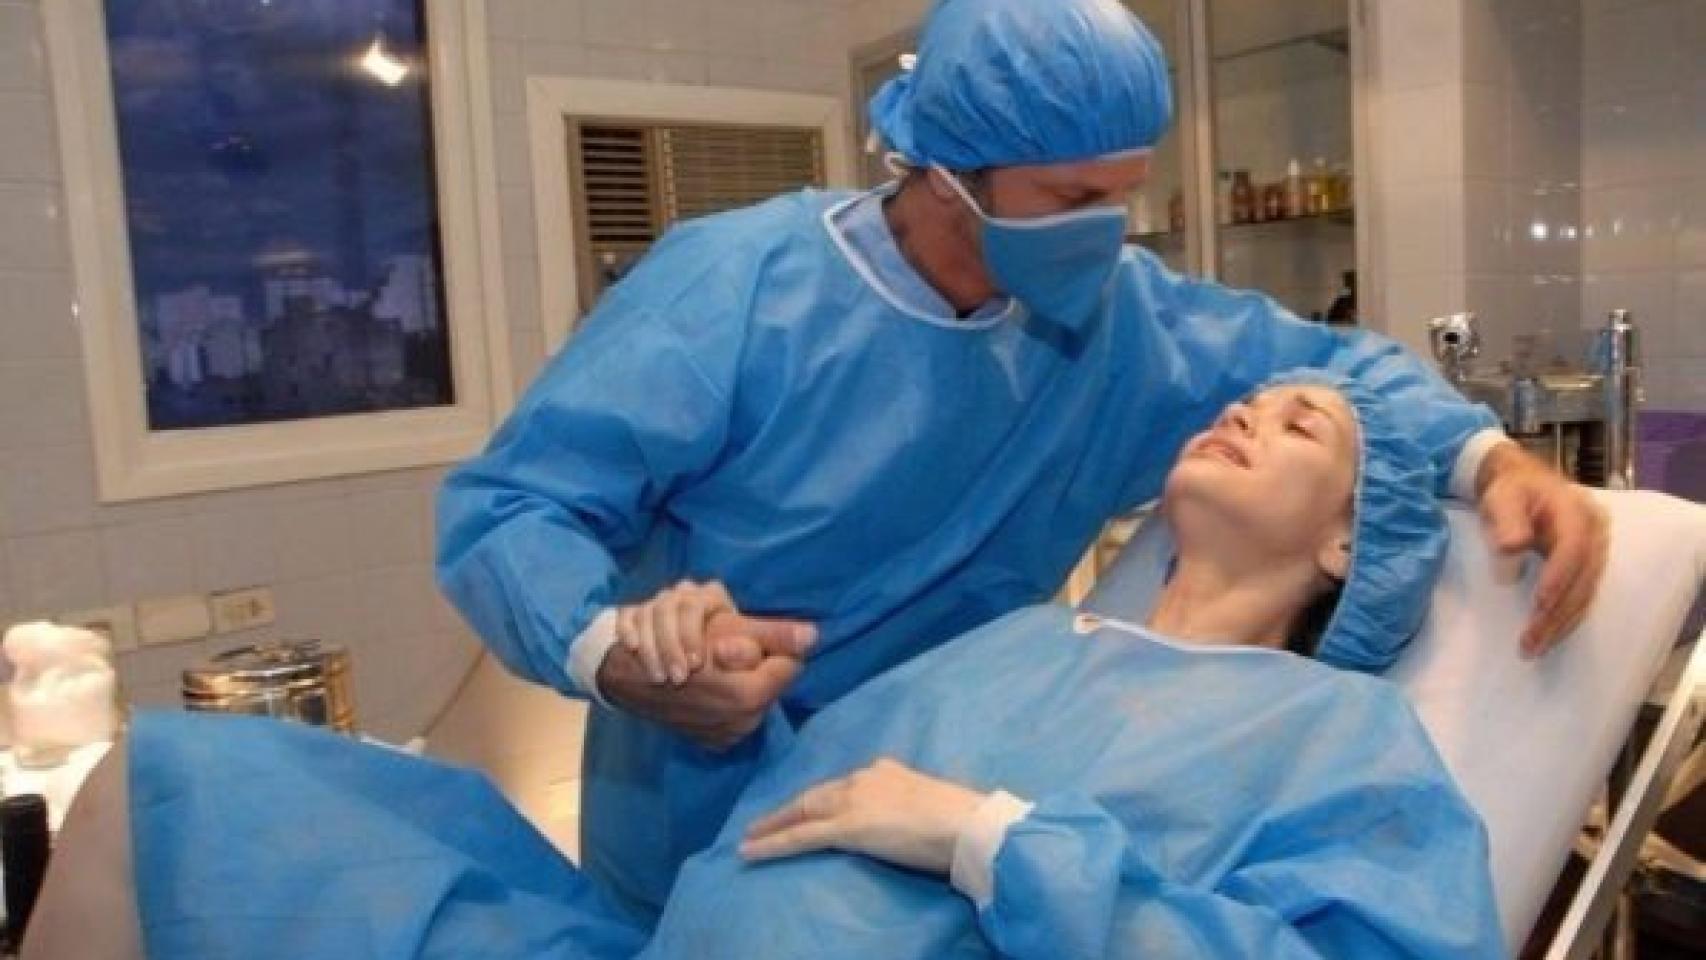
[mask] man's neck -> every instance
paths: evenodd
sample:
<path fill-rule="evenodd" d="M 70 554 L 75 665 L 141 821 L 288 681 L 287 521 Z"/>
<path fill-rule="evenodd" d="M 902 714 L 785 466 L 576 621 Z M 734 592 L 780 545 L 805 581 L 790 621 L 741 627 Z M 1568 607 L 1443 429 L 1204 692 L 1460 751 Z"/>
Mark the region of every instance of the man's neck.
<path fill-rule="evenodd" d="M 952 215 L 921 181 L 909 178 L 896 193 L 884 200 L 883 213 L 902 255 L 909 265 L 962 316 L 968 316 L 997 295 L 980 260 L 974 239 L 965 226 L 965 218 Z"/>

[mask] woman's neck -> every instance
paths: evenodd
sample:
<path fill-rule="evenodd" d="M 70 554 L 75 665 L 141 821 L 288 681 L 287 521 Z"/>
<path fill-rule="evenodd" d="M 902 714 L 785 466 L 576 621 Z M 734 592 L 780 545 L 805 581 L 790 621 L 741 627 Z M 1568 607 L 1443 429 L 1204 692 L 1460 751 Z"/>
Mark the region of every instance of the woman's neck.
<path fill-rule="evenodd" d="M 1299 572 L 1287 569 L 1235 570 L 1204 561 L 1192 561 L 1181 557 L 1169 581 L 1165 584 L 1146 624 L 1152 630 L 1181 641 L 1284 648 L 1307 595 L 1308 585 L 1299 581 Z"/>

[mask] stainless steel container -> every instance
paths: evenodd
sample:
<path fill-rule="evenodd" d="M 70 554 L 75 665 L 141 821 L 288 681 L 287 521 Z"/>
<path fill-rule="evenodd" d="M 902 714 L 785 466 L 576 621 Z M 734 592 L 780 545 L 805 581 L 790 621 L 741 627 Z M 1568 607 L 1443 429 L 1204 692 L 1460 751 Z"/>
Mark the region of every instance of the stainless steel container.
<path fill-rule="evenodd" d="M 351 687 L 349 654 L 343 647 L 315 640 L 271 641 L 229 650 L 182 672 L 182 695 L 186 710 L 261 715 L 328 727 L 347 734 L 355 733 L 356 723 Z"/>

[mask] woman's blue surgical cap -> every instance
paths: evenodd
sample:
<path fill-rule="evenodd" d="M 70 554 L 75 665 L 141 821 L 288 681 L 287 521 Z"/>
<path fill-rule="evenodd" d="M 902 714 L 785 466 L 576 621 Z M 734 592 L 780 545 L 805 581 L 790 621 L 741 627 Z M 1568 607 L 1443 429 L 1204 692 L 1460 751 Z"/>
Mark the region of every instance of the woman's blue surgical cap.
<path fill-rule="evenodd" d="M 1378 673 L 1391 665 L 1424 622 L 1448 544 L 1448 524 L 1434 493 L 1432 468 L 1425 452 L 1396 425 L 1385 401 L 1347 378 L 1319 370 L 1298 370 L 1278 375 L 1261 389 L 1290 384 L 1318 385 L 1333 389 L 1345 398 L 1357 421 L 1359 456 L 1353 506 L 1351 562 L 1339 598 L 1314 654 L 1317 659 L 1340 668 Z"/>
<path fill-rule="evenodd" d="M 938 0 L 925 21 L 916 66 L 889 81 L 873 98 L 869 107 L 872 128 L 911 164 L 937 164 L 952 170 L 1083 161 L 1154 146 L 1171 123 L 1171 90 L 1164 54 L 1155 37 L 1117 0 Z"/>

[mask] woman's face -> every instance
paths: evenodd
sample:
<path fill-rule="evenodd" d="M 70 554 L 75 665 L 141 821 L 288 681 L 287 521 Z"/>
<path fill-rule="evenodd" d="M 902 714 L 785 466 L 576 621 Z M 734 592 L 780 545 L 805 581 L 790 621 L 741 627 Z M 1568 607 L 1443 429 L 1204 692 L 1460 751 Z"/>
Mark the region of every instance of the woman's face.
<path fill-rule="evenodd" d="M 1187 442 L 1168 480 L 1162 505 L 1182 549 L 1212 552 L 1245 562 L 1312 561 L 1332 578 L 1342 579 L 1348 558 L 1352 501 L 1359 444 L 1354 417 L 1345 399 L 1332 388 L 1302 384 L 1273 387 L 1244 402 L 1230 404 L 1212 427 Z"/>

